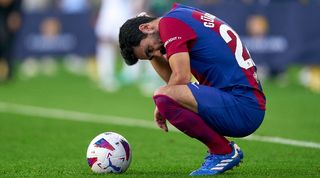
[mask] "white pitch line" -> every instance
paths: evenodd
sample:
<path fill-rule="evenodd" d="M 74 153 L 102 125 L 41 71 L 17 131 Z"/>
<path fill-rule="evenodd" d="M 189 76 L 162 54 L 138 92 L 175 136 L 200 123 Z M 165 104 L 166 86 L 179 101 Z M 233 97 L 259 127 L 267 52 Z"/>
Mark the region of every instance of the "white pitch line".
<path fill-rule="evenodd" d="M 149 121 L 122 117 L 115 116 L 111 116 L 92 114 L 88 113 L 75 111 L 71 111 L 60 109 L 47 108 L 35 106 L 16 104 L 10 103 L 0 102 L 0 112 L 17 114 L 31 116 L 56 119 L 63 120 L 68 120 L 86 122 L 103 123 L 116 124 L 114 125 L 136 126 L 146 128 L 157 128 L 153 123 Z"/>
<path fill-rule="evenodd" d="M 26 105 L 9 103 L 5 102 L 0 102 L 0 113 L 7 113 L 23 115 L 55 119 L 64 120 L 68 120 L 86 122 L 102 123 L 129 126 L 133 126 L 152 129 L 158 129 L 153 121 L 141 120 L 142 119 L 129 118 L 114 116 L 110 116 L 86 113 L 84 112 L 71 111 L 60 109 L 47 108 L 35 106 Z M 295 146 L 300 147 L 320 149 L 320 143 L 305 141 L 289 139 L 278 137 L 264 136 L 254 135 L 255 134 L 248 136 L 243 139 L 255 141 L 275 143 L 279 144 Z M 177 132 L 179 131 L 170 125 L 169 126 L 169 130 Z"/>
<path fill-rule="evenodd" d="M 246 137 L 245 138 L 245 139 L 250 140 L 265 142 L 276 143 L 280 144 L 289 145 L 300 147 L 314 148 L 319 149 L 320 149 L 320 143 L 313 142 L 307 141 L 301 141 L 297 140 L 289 139 L 279 137 L 263 136 L 255 135 L 251 135 Z"/>

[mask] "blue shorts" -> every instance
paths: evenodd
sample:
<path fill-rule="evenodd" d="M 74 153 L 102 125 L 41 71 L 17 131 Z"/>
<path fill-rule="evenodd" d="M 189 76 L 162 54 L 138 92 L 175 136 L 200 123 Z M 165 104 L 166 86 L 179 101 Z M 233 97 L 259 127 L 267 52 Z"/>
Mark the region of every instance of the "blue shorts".
<path fill-rule="evenodd" d="M 252 103 L 245 104 L 247 101 L 245 99 L 237 97 L 227 92 L 220 90 L 216 88 L 197 84 L 198 83 L 189 83 L 188 86 L 196 100 L 198 105 L 198 114 L 203 118 L 205 122 L 217 132 L 222 135 L 226 136 L 235 137 L 243 137 L 249 135 L 255 131 L 261 124 L 265 115 L 265 111 L 257 108 L 251 107 Z"/>

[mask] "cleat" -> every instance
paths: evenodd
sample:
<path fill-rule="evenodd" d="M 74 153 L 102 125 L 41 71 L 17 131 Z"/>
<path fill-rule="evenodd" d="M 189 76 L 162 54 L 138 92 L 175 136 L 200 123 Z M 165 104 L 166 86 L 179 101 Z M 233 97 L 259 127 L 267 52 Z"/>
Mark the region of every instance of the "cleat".
<path fill-rule="evenodd" d="M 243 153 L 238 145 L 233 142 L 230 143 L 230 144 L 232 148 L 232 144 L 234 149 L 235 148 L 238 152 L 238 153 L 240 156 L 240 162 L 242 162 L 244 156 Z"/>
<path fill-rule="evenodd" d="M 231 142 L 230 145 L 232 147 L 232 151 L 230 154 L 220 155 L 210 154 L 206 156 L 205 161 L 200 168 L 190 173 L 190 176 L 196 176 L 211 175 L 215 175 L 220 174 L 228 170 L 230 170 L 239 165 L 243 158 L 243 153 L 240 148 L 240 147 L 235 144 L 236 143 Z"/>

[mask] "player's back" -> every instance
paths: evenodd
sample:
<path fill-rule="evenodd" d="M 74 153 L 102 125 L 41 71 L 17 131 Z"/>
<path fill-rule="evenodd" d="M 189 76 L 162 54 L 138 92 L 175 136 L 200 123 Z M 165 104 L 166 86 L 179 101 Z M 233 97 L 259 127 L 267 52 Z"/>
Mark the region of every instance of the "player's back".
<path fill-rule="evenodd" d="M 261 86 L 257 79 L 256 68 L 246 48 L 242 43 L 238 35 L 231 27 L 221 20 L 214 16 L 198 9 L 178 4 L 176 4 L 174 8 L 164 16 L 160 25 L 160 35 L 165 42 L 165 44 L 169 57 L 176 52 L 183 52 L 182 43 L 185 43 L 190 56 L 191 68 L 193 74 L 201 84 L 215 87 L 222 90 L 231 91 L 237 88 L 251 88 L 253 92 L 245 94 L 251 98 L 258 102 L 261 108 L 265 107 L 265 101 Z"/>

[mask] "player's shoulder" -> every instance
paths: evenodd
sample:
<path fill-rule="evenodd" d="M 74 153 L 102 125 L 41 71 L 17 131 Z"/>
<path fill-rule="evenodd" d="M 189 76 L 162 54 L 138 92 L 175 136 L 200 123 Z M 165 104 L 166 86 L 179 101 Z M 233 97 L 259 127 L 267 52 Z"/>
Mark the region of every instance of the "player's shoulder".
<path fill-rule="evenodd" d="M 187 14 L 192 14 L 192 11 L 196 9 L 195 8 L 188 6 L 176 3 L 172 6 L 172 9 L 170 11 L 163 15 L 163 18 L 169 17 L 176 18 L 182 18 L 187 16 Z"/>

